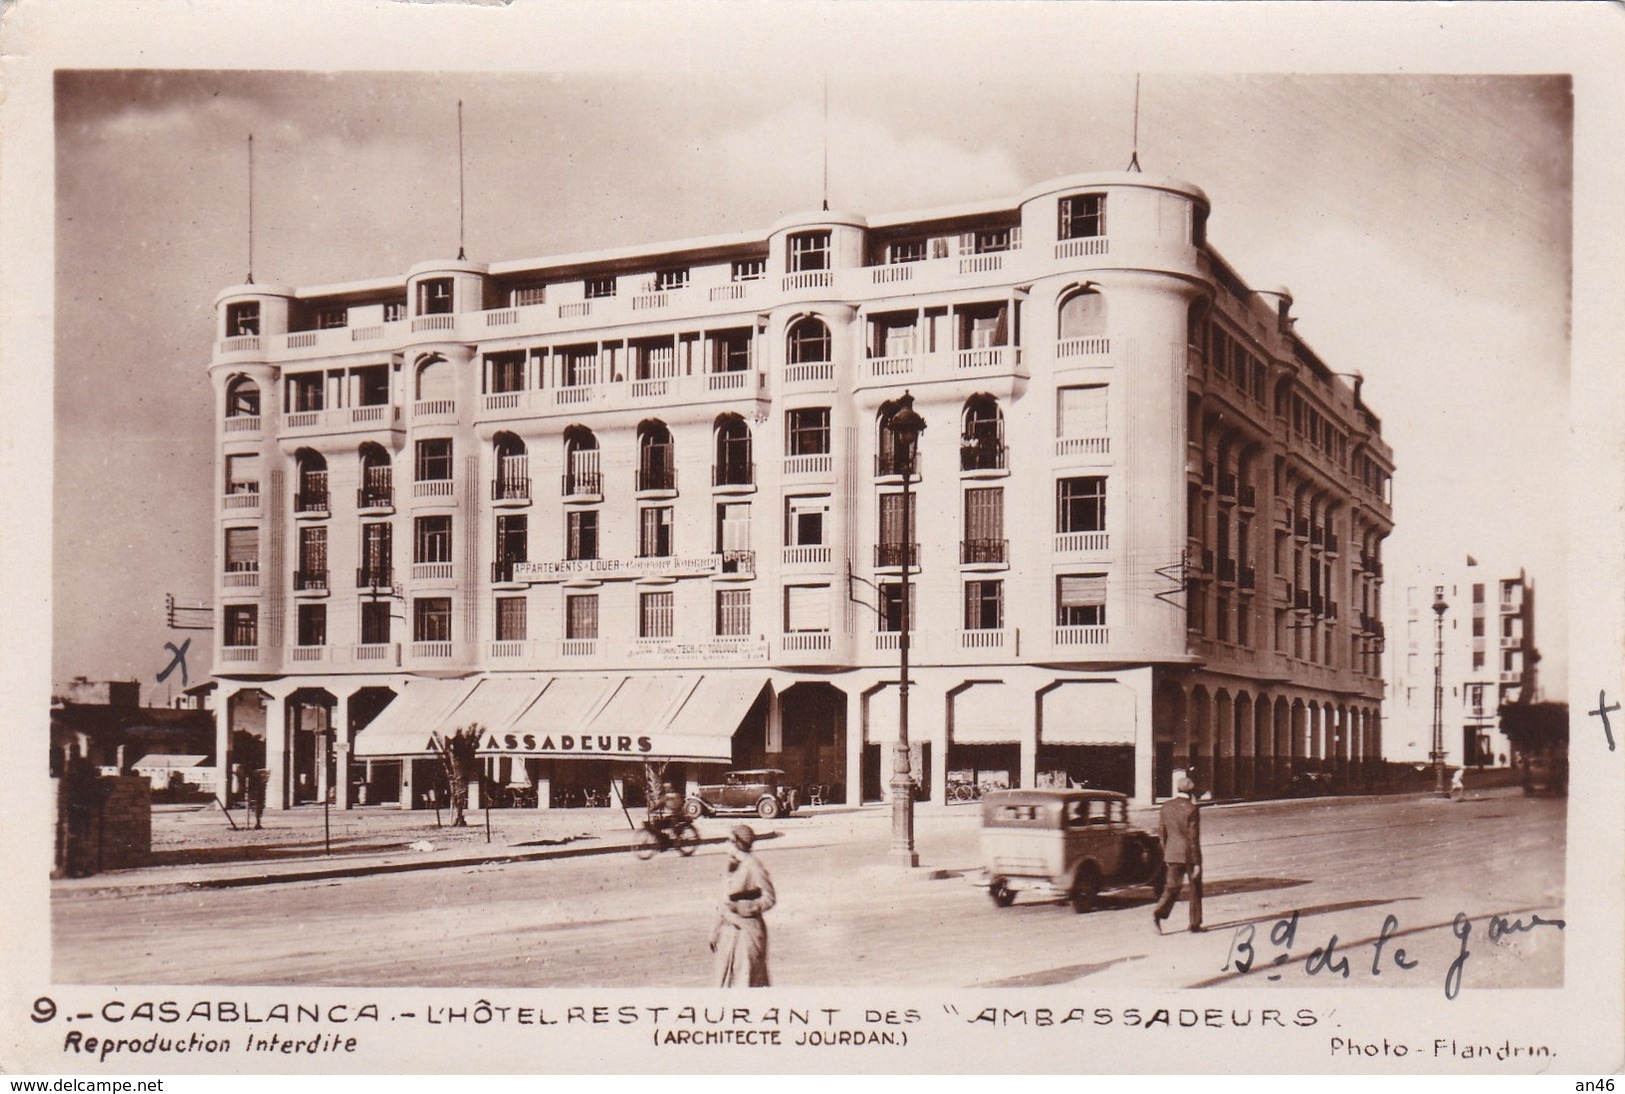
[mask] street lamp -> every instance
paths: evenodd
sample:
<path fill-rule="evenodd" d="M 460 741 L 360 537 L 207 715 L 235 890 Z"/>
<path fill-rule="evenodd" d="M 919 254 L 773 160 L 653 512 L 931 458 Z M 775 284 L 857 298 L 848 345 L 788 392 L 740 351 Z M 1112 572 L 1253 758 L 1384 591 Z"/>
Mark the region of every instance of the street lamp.
<path fill-rule="evenodd" d="M 890 785 L 892 800 L 892 845 L 889 858 L 906 868 L 919 866 L 914 840 L 914 805 L 909 736 L 909 660 L 911 620 L 909 587 L 913 552 L 910 485 L 913 475 L 919 436 L 926 428 L 925 420 L 913 409 L 913 397 L 906 391 L 892 405 L 885 427 L 891 439 L 894 464 L 901 472 L 903 482 L 899 652 L 900 664 L 898 733 L 894 755 L 894 770 Z"/>
<path fill-rule="evenodd" d="M 1435 770 L 1435 795 L 1441 797 L 1448 797 L 1444 765 L 1445 755 L 1443 735 L 1443 694 L 1442 673 L 1443 651 L 1443 618 L 1449 607 L 1443 597 L 1444 586 L 1438 584 L 1435 588 L 1435 600 L 1432 607 L 1436 617 L 1436 644 L 1434 662 L 1433 736 L 1431 757 Z"/>

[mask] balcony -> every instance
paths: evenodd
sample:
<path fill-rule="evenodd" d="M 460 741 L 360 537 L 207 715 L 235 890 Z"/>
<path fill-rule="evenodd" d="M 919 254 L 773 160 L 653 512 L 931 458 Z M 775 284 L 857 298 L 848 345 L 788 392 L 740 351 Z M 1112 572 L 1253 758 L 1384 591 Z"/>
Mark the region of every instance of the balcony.
<path fill-rule="evenodd" d="M 413 581 L 449 581 L 454 579 L 454 564 L 450 562 L 414 562 L 411 569 L 411 576 Z"/>
<path fill-rule="evenodd" d="M 282 419 L 282 432 L 287 435 L 303 435 L 373 431 L 398 427 L 400 420 L 399 408 L 384 404 L 284 412 Z"/>
<path fill-rule="evenodd" d="M 1231 472 L 1220 472 L 1218 476 L 1218 492 L 1221 497 L 1234 499 L 1237 495 L 1238 485 L 1237 475 Z"/>
<path fill-rule="evenodd" d="M 754 476 L 754 463 L 746 460 L 731 460 L 713 465 L 713 487 L 738 486 L 753 486 L 755 481 Z"/>
<path fill-rule="evenodd" d="M 960 561 L 962 565 L 1007 565 L 1009 560 L 1008 539 L 968 539 L 961 541 Z"/>
<path fill-rule="evenodd" d="M 392 588 L 392 568 L 387 565 L 374 565 L 356 569 L 356 588 L 361 589 L 381 589 L 386 590 Z"/>
<path fill-rule="evenodd" d="M 358 644 L 351 647 L 351 658 L 354 663 L 377 668 L 399 668 L 401 651 L 398 643 L 383 642 Z"/>
<path fill-rule="evenodd" d="M 524 563 L 523 559 L 494 560 L 491 566 L 491 584 L 515 584 L 514 571 L 516 563 Z"/>
<path fill-rule="evenodd" d="M 830 652 L 832 648 L 832 635 L 826 631 L 817 632 L 793 632 L 784 634 L 780 643 L 782 651 L 786 653 Z"/>
<path fill-rule="evenodd" d="M 230 589 L 258 589 L 260 585 L 260 575 L 256 564 L 230 564 L 222 577 L 222 587 Z"/>
<path fill-rule="evenodd" d="M 917 374 L 917 358 L 911 354 L 895 356 L 872 357 L 867 360 L 869 378 L 880 380 L 892 380 L 911 377 Z"/>
<path fill-rule="evenodd" d="M 959 350 L 955 352 L 955 366 L 958 371 L 1007 371 L 1015 369 L 1020 363 L 1020 349 L 1011 345 L 994 347 Z"/>
<path fill-rule="evenodd" d="M 1309 519 L 1304 517 L 1299 517 L 1293 522 L 1294 528 L 1294 534 L 1297 539 L 1301 541 L 1309 541 L 1311 534 L 1311 523 Z"/>
<path fill-rule="evenodd" d="M 782 291 L 791 292 L 819 288 L 830 288 L 833 284 L 833 270 L 815 270 L 786 274 L 782 280 Z"/>
<path fill-rule="evenodd" d="M 1256 487 L 1249 485 L 1241 485 L 1239 488 L 1238 497 L 1239 503 L 1242 508 L 1251 510 L 1256 509 Z"/>
<path fill-rule="evenodd" d="M 1092 236 L 1057 241 L 1054 246 L 1054 257 L 1059 260 L 1086 257 L 1104 256 L 1109 254 L 1109 236 Z"/>
<path fill-rule="evenodd" d="M 449 503 L 453 499 L 454 491 L 454 480 L 450 479 L 417 481 L 413 485 L 413 495 L 415 499 L 442 499 Z"/>
<path fill-rule="evenodd" d="M 455 399 L 417 400 L 413 406 L 413 418 L 418 419 L 427 419 L 431 418 L 446 419 L 454 419 L 457 412 Z"/>
<path fill-rule="evenodd" d="M 250 515 L 243 510 L 259 510 L 261 502 L 258 483 L 233 483 L 228 485 L 227 491 L 223 498 L 223 508 L 239 516 Z"/>
<path fill-rule="evenodd" d="M 1055 456 L 1063 457 L 1091 456 L 1095 457 L 1108 456 L 1110 452 L 1110 438 L 1105 436 L 1093 437 L 1059 438 L 1055 444 Z"/>
<path fill-rule="evenodd" d="M 960 450 L 960 465 L 962 471 L 1001 471 L 1007 469 L 1007 446 L 996 441 L 978 441 L 968 444 L 962 444 Z"/>
<path fill-rule="evenodd" d="M 720 565 L 720 575 L 744 578 L 755 576 L 755 552 L 751 550 L 726 550 L 721 552 Z"/>
<path fill-rule="evenodd" d="M 297 645 L 286 648 L 289 661 L 296 663 L 321 663 L 329 661 L 332 655 L 332 651 L 330 647 L 323 645 Z"/>
<path fill-rule="evenodd" d="M 328 570 L 324 569 L 297 569 L 293 571 L 293 588 L 295 592 L 305 592 L 325 594 L 329 589 Z"/>
<path fill-rule="evenodd" d="M 233 353 L 259 351 L 262 345 L 260 336 L 251 334 L 230 337 L 222 340 L 219 344 L 219 352 L 224 353 Z"/>
<path fill-rule="evenodd" d="M 1107 626 L 1084 625 L 1058 626 L 1053 629 L 1053 644 L 1058 647 L 1079 646 L 1105 646 L 1109 640 L 1108 630 Z"/>
<path fill-rule="evenodd" d="M 369 512 L 393 511 L 393 488 L 387 481 L 379 485 L 367 485 L 357 489 L 357 508 L 364 513 Z"/>
<path fill-rule="evenodd" d="M 1110 339 L 1105 337 L 1082 337 L 1059 340 L 1056 345 L 1056 355 L 1060 360 L 1079 357 L 1104 356 L 1110 354 Z"/>
<path fill-rule="evenodd" d="M 787 364 L 784 368 L 783 379 L 786 386 L 816 383 L 833 383 L 834 367 L 832 362 L 803 362 Z"/>
<path fill-rule="evenodd" d="M 1008 644 L 1010 632 L 1002 628 L 998 629 L 977 629 L 960 631 L 959 647 L 964 650 L 1004 650 Z"/>
<path fill-rule="evenodd" d="M 1109 533 L 1102 531 L 1085 531 L 1083 532 L 1063 532 L 1055 534 L 1053 550 L 1058 553 L 1105 552 L 1109 549 Z"/>
<path fill-rule="evenodd" d="M 797 545 L 782 547 L 781 566 L 829 566 L 832 558 L 832 548 L 828 545 Z"/>
<path fill-rule="evenodd" d="M 449 660 L 453 654 L 453 643 L 449 641 L 414 641 L 411 645 L 411 656 L 416 659 L 425 660 Z"/>
<path fill-rule="evenodd" d="M 645 466 L 636 470 L 635 489 L 640 492 L 672 492 L 676 490 L 677 474 L 675 468 L 670 466 Z"/>
<path fill-rule="evenodd" d="M 220 660 L 224 663 L 241 663 L 258 662 L 260 658 L 260 649 L 256 646 L 223 646 L 220 652 Z"/>
<path fill-rule="evenodd" d="M 1220 581 L 1234 584 L 1237 579 L 1238 566 L 1236 560 L 1228 558 L 1218 560 L 1218 576 Z"/>
<path fill-rule="evenodd" d="M 1239 573 L 1239 587 L 1244 590 L 1252 590 L 1256 589 L 1257 578 L 1255 566 L 1241 566 Z"/>
<path fill-rule="evenodd" d="M 412 333 L 435 332 L 448 332 L 456 330 L 457 318 L 456 314 L 431 314 L 416 317 L 411 320 L 410 327 Z"/>
<path fill-rule="evenodd" d="M 528 477 L 505 476 L 494 479 L 491 484 L 491 495 L 493 502 L 499 503 L 518 504 L 528 503 L 531 499 L 530 482 Z"/>
<path fill-rule="evenodd" d="M 706 373 L 706 391 L 711 392 L 743 393 L 750 392 L 752 372 L 744 369 L 730 371 Z"/>
<path fill-rule="evenodd" d="M 597 656 L 598 638 L 566 638 L 559 643 L 559 656 L 565 658 L 591 658 Z"/>
<path fill-rule="evenodd" d="M 783 475 L 788 476 L 820 474 L 827 475 L 833 471 L 833 456 L 828 453 L 785 456 L 783 464 Z"/>
<path fill-rule="evenodd" d="M 1292 606 L 1294 610 L 1303 611 L 1309 610 L 1310 606 L 1310 596 L 1308 590 L 1299 589 L 1292 592 Z"/>
<path fill-rule="evenodd" d="M 498 639 L 490 641 L 487 648 L 488 656 L 493 660 L 528 660 L 532 658 L 531 643 L 522 639 Z"/>
<path fill-rule="evenodd" d="M 257 413 L 253 415 L 240 415 L 228 417 L 224 420 L 224 432 L 229 434 L 246 433 L 257 433 L 262 429 L 261 418 Z"/>
<path fill-rule="evenodd" d="M 324 485 L 320 487 L 313 487 L 294 494 L 294 511 L 296 516 L 307 517 L 327 517 L 330 513 L 330 501 L 328 491 Z"/>
<path fill-rule="evenodd" d="M 1201 572 L 1205 575 L 1212 575 L 1215 567 L 1215 555 L 1213 549 L 1203 549 L 1200 556 L 1201 568 Z"/>
<path fill-rule="evenodd" d="M 596 470 L 567 472 L 562 476 L 562 493 L 565 498 L 598 498 L 602 496 L 602 474 Z"/>
<path fill-rule="evenodd" d="M 909 544 L 893 543 L 883 543 L 875 545 L 875 567 L 880 568 L 901 568 L 905 565 L 911 569 L 918 568 L 918 558 L 919 546 L 917 542 Z"/>

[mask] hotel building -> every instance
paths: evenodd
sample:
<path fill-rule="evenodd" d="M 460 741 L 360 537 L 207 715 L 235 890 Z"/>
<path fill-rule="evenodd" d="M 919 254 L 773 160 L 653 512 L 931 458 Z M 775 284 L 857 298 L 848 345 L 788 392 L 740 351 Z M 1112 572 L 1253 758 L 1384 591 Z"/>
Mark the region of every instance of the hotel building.
<path fill-rule="evenodd" d="M 677 784 L 713 779 L 728 765 L 781 767 L 806 799 L 853 802 L 883 798 L 898 729 L 902 567 L 910 567 L 910 739 L 921 798 L 940 804 L 977 787 L 1091 784 L 1154 800 L 1183 768 L 1219 797 L 1264 794 L 1305 768 L 1349 776 L 1380 755 L 1382 541 L 1390 530 L 1391 453 L 1359 391 L 1298 337 L 1285 290 L 1252 290 L 1207 242 L 1208 198 L 1189 183 L 1129 173 L 1063 177 L 1012 198 L 884 217 L 811 212 L 754 232 L 511 262 L 431 261 L 377 280 L 295 289 L 248 283 L 219 293 L 213 362 L 219 467 L 216 673 L 220 763 L 265 767 L 272 809 L 314 800 L 421 805 L 437 776 L 432 739 L 478 723 L 491 781 L 505 799 L 543 807 L 594 799 L 655 760 Z M 893 443 L 888 420 L 905 392 L 926 424 L 912 468 Z"/>
<path fill-rule="evenodd" d="M 1539 699 L 1536 667 L 1539 657 L 1534 641 L 1535 585 L 1522 570 L 1509 574 L 1506 568 L 1485 567 L 1468 555 L 1465 564 L 1437 570 L 1418 570 L 1394 589 L 1390 615 L 1404 624 L 1403 640 L 1391 644 L 1391 682 L 1384 758 L 1398 762 L 1431 763 L 1435 689 L 1434 656 L 1440 655 L 1441 726 L 1444 763 L 1451 767 L 1507 766 L 1514 751 L 1501 729 L 1500 707 Z M 1442 614 L 1434 610 L 1435 603 L 1445 606 Z"/>

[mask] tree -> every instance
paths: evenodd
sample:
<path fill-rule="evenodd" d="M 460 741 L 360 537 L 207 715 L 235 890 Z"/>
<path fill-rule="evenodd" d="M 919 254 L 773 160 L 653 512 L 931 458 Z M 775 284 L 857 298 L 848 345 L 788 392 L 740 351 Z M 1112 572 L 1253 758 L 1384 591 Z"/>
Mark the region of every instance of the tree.
<path fill-rule="evenodd" d="M 1566 703 L 1541 702 L 1502 705 L 1499 711 L 1501 726 L 1514 749 L 1526 794 L 1536 790 L 1534 770 L 1537 766 L 1550 773 L 1545 778 L 1549 788 L 1559 793 L 1566 792 L 1567 755 L 1569 740 L 1568 707 Z"/>
<path fill-rule="evenodd" d="M 480 777 L 478 747 L 483 728 L 476 723 L 456 730 L 450 736 L 441 738 L 438 743 L 439 755 L 449 784 L 453 816 L 451 827 L 467 827 L 465 812 L 468 806 L 470 783 Z"/>

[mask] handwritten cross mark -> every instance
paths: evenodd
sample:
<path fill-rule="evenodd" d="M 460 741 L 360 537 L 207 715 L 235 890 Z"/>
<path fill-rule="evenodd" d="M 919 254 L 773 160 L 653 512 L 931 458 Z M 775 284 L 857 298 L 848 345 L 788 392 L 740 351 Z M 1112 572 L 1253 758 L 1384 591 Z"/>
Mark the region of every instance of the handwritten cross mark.
<path fill-rule="evenodd" d="M 1611 705 L 1607 705 L 1605 691 L 1599 691 L 1599 702 L 1598 709 L 1588 712 L 1589 716 L 1597 716 L 1601 718 L 1610 751 L 1615 751 L 1616 747 L 1608 717 L 1608 713 L 1621 710 L 1621 704 L 1617 702 Z"/>
<path fill-rule="evenodd" d="M 178 649 L 173 643 L 165 643 L 165 649 L 172 653 L 173 657 L 169 664 L 156 678 L 157 682 L 163 683 L 178 666 L 182 675 L 182 685 L 183 689 L 188 686 L 189 674 L 185 658 L 192 640 L 188 637 Z"/>

